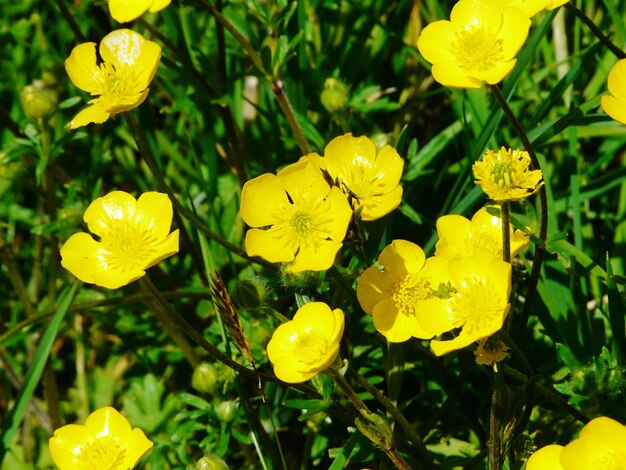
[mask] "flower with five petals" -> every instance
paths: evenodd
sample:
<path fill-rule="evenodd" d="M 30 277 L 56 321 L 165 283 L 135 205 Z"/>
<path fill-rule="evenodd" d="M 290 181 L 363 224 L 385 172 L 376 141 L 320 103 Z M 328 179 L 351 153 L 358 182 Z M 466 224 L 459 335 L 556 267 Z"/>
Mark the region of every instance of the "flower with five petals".
<path fill-rule="evenodd" d="M 49 441 L 50 452 L 55 463 L 60 470 L 132 470 L 153 445 L 140 428 L 131 428 L 130 424 L 118 411 L 111 407 L 103 407 L 90 414 L 84 425 L 70 424 L 55 430 L 53 437 Z"/>
<path fill-rule="evenodd" d="M 445 86 L 464 88 L 480 88 L 484 83 L 497 84 L 511 71 L 516 62 L 515 56 L 527 38 L 531 20 L 517 8 L 500 8 L 497 0 L 460 0 L 453 7 L 449 21 L 437 21 L 426 26 L 423 30 L 417 42 L 417 47 L 425 59 L 433 65 L 432 72 L 434 79 Z"/>
<path fill-rule="evenodd" d="M 143 276 L 147 268 L 178 252 L 179 242 L 179 230 L 169 233 L 173 215 L 172 205 L 167 195 L 155 192 L 147 192 L 141 195 L 138 200 L 126 192 L 115 191 L 93 201 L 87 209 L 83 217 L 90 231 L 101 239 L 97 241 L 90 235 L 83 232 L 72 235 L 61 248 L 62 265 L 83 282 L 91 283 L 111 289 L 119 288 Z"/>
<path fill-rule="evenodd" d="M 160 61 L 161 49 L 156 43 L 145 39 L 139 34 L 127 29 L 120 29 L 110 33 L 102 39 L 98 51 L 103 62 L 98 63 L 96 55 L 96 44 L 91 42 L 81 44 L 75 47 L 65 62 L 65 68 L 72 82 L 79 88 L 97 97 L 89 101 L 91 105 L 77 114 L 67 126 L 73 129 L 92 123 L 102 123 L 112 116 L 139 106 L 147 97 L 149 90 L 148 86 L 153 78 Z"/>

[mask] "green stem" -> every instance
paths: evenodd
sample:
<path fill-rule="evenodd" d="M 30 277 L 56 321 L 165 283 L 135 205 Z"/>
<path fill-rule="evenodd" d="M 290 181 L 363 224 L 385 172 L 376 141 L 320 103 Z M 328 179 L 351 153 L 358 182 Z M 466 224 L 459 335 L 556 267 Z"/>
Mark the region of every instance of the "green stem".
<path fill-rule="evenodd" d="M 510 201 L 505 201 L 500 204 L 501 211 L 502 231 L 502 247 L 503 261 L 510 263 L 511 261 L 511 256 L 510 225 Z"/>
<path fill-rule="evenodd" d="M 502 465 L 501 434 L 500 423 L 502 419 L 502 382 L 500 372 L 494 368 L 494 373 L 492 387 L 492 397 L 491 397 L 489 438 L 488 447 L 488 460 L 489 470 L 500 470 Z"/>
<path fill-rule="evenodd" d="M 278 101 L 278 103 L 298 143 L 300 150 L 304 156 L 311 152 L 307 140 L 286 92 L 283 81 L 278 79 L 273 79 L 271 83 L 273 91 Z"/>
<path fill-rule="evenodd" d="M 572 2 L 567 2 L 564 6 L 584 23 L 598 38 L 618 59 L 622 59 L 626 58 L 626 53 L 610 41 L 610 40 L 594 22 Z"/>
<path fill-rule="evenodd" d="M 518 334 L 515 341 L 520 345 L 530 314 L 532 301 L 537 288 L 541 270 L 545 248 L 544 244 L 536 244 L 531 273 L 527 285 L 527 294 L 522 309 Z M 517 135 L 530 158 L 534 169 L 542 170 L 533 147 L 526 133 L 507 102 L 500 89 L 497 85 L 491 85 L 491 89 L 493 94 Z M 538 192 L 540 205 L 540 214 L 539 239 L 544 243 L 547 237 L 548 221 L 548 215 L 547 194 L 545 185 L 541 185 Z"/>

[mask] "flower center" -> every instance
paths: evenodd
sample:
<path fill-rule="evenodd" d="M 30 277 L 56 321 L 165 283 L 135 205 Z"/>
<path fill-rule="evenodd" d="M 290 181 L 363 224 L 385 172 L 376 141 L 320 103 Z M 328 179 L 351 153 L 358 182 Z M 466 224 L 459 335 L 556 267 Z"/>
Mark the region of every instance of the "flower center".
<path fill-rule="evenodd" d="M 495 163 L 492 169 L 491 175 L 492 181 L 502 188 L 509 188 L 515 185 L 517 181 L 517 177 L 518 169 L 515 165 L 510 162 L 506 161 L 500 161 Z"/>
<path fill-rule="evenodd" d="M 108 436 L 104 436 L 93 440 L 84 445 L 77 456 L 80 470 L 115 470 L 120 469 L 125 457 L 126 450 L 114 439 Z"/>
<path fill-rule="evenodd" d="M 128 89 L 133 85 L 135 78 L 132 69 L 128 67 L 122 67 L 117 69 L 111 64 L 103 63 L 99 65 L 101 70 L 100 81 L 100 90 L 99 94 L 103 96 L 124 96 L 129 94 Z"/>
<path fill-rule="evenodd" d="M 462 286 L 458 288 L 456 293 L 452 294 L 450 309 L 454 314 L 454 322 L 460 326 L 463 325 L 463 331 L 469 335 L 479 337 L 486 330 L 490 331 L 497 330 L 494 325 L 501 326 L 503 318 L 503 311 L 506 307 L 508 299 L 503 299 L 502 293 L 497 291 L 494 285 L 484 279 L 476 278 L 469 278 L 464 281 Z"/>
<path fill-rule="evenodd" d="M 102 235 L 102 243 L 104 248 L 107 253 L 106 262 L 111 269 L 118 270 L 124 272 L 140 269 L 144 269 L 154 255 L 155 251 L 154 247 L 157 243 L 156 239 L 149 231 L 137 226 L 136 224 L 124 221 L 120 221 L 112 225 L 110 231 Z"/>
<path fill-rule="evenodd" d="M 302 211 L 295 211 L 292 216 L 291 221 L 291 225 L 294 230 L 295 231 L 303 235 L 309 232 L 310 229 L 311 215 Z"/>
<path fill-rule="evenodd" d="M 461 68 L 468 72 L 481 72 L 488 71 L 495 67 L 496 63 L 502 61 L 502 39 L 498 39 L 494 34 L 483 27 L 474 25 L 457 32 L 452 42 L 452 52 L 456 57 Z"/>
<path fill-rule="evenodd" d="M 399 312 L 406 315 L 410 315 L 415 314 L 415 307 L 418 301 L 427 299 L 432 296 L 432 290 L 428 282 L 424 279 L 419 277 L 415 274 L 407 274 L 404 278 L 394 289 L 392 296 L 393 299 Z"/>
<path fill-rule="evenodd" d="M 294 346 L 294 356 L 298 361 L 307 365 L 313 364 L 326 354 L 328 347 L 328 343 L 325 337 L 321 334 L 317 332 L 312 331 L 301 335 L 297 339 Z"/>

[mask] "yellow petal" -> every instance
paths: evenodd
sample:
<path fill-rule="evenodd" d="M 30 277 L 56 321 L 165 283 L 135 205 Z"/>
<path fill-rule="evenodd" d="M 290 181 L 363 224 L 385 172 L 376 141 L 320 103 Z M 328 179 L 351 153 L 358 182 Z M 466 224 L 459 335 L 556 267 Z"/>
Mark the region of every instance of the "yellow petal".
<path fill-rule="evenodd" d="M 95 43 L 91 42 L 81 44 L 73 48 L 72 52 L 65 62 L 65 68 L 72 82 L 79 88 L 90 93 L 100 93 L 101 89 L 101 69 L 97 66 L 96 57 Z"/>
<path fill-rule="evenodd" d="M 461 349 L 471 344 L 479 338 L 470 337 L 469 335 L 465 335 L 461 332 L 457 337 L 451 340 L 447 340 L 443 341 L 439 340 L 432 340 L 430 343 L 431 348 L 436 356 L 440 356 L 456 350 Z"/>
<path fill-rule="evenodd" d="M 147 452 L 152 448 L 153 444 L 146 436 L 142 430 L 138 428 L 134 428 L 131 432 L 125 439 L 124 446 L 125 444 L 126 450 L 124 458 L 119 468 L 124 468 L 133 469 Z"/>
<path fill-rule="evenodd" d="M 171 201 L 167 195 L 159 192 L 145 192 L 138 198 L 136 208 L 134 219 L 137 225 L 147 231 L 158 241 L 164 240 L 169 234 L 173 216 L 173 210 Z"/>
<path fill-rule="evenodd" d="M 502 81 L 510 72 L 513 68 L 516 62 L 516 59 L 512 59 L 512 60 L 504 62 L 496 62 L 491 69 L 481 74 L 479 78 L 485 82 L 489 84 L 496 84 Z"/>
<path fill-rule="evenodd" d="M 516 8 L 507 8 L 502 11 L 503 22 L 501 30 L 503 59 L 507 61 L 515 57 L 525 42 L 527 38 L 531 22 L 528 16 Z"/>
<path fill-rule="evenodd" d="M 242 218 L 247 225 L 258 228 L 273 225 L 278 221 L 276 214 L 281 207 L 285 207 L 290 204 L 285 189 L 282 185 L 280 180 L 276 175 L 270 174 L 263 174 L 245 183 L 242 190 L 241 201 L 241 214 Z M 328 192 L 327 188 L 324 192 Z"/>
<path fill-rule="evenodd" d="M 563 5 L 569 1 L 570 0 L 554 0 L 550 2 L 547 4 L 546 9 L 551 10 Z"/>
<path fill-rule="evenodd" d="M 592 420 L 582 429 L 579 438 L 569 443 L 563 450 L 561 454 L 561 462 L 566 469 L 579 470 L 602 470 L 608 468 L 626 468 L 626 428 L 618 422 L 608 417 L 600 417 Z"/>
<path fill-rule="evenodd" d="M 154 0 L 153 4 L 152 5 L 149 10 L 151 12 L 157 12 L 163 9 L 168 6 L 171 2 L 171 0 Z"/>
<path fill-rule="evenodd" d="M 137 73 L 136 78 L 136 90 L 139 91 L 147 87 L 153 79 L 160 62 L 162 51 L 159 45 L 154 42 L 145 39 L 141 46 L 140 55 L 134 66 Z"/>
<path fill-rule="evenodd" d="M 403 188 L 398 185 L 394 189 L 387 193 L 376 196 L 368 197 L 362 200 L 363 205 L 362 206 L 361 219 L 365 221 L 371 221 L 376 220 L 386 215 L 398 207 L 402 201 Z"/>
<path fill-rule="evenodd" d="M 107 233 L 111 228 L 111 222 L 118 221 L 129 221 L 134 220 L 137 206 L 137 201 L 133 196 L 123 191 L 114 191 L 102 197 L 98 198 L 91 203 L 85 212 L 83 218 L 91 232 L 101 237 Z"/>
<path fill-rule="evenodd" d="M 341 175 L 345 178 L 356 162 L 369 166 L 373 165 L 376 155 L 376 148 L 369 138 L 363 136 L 359 137 L 355 137 L 350 133 L 337 137 L 327 144 L 324 150 L 324 154 L 326 161 L 326 166 L 331 176 L 335 178 Z M 350 181 L 347 181 L 349 187 Z"/>
<path fill-rule="evenodd" d="M 146 40 L 139 34 L 129 29 L 119 29 L 111 32 L 104 37 L 100 43 L 99 50 L 101 56 L 104 62 L 114 66 L 117 71 L 126 67 L 137 67 L 138 72 L 141 67 L 147 66 L 142 57 Z M 151 74 L 153 69 L 158 65 L 158 59 L 160 56 L 160 51 L 158 57 L 153 56 L 156 52 L 154 48 L 149 48 L 148 52 L 150 55 L 151 63 L 148 71 L 143 73 Z M 153 63 L 156 58 L 157 63 Z"/>
<path fill-rule="evenodd" d="M 131 426 L 124 416 L 112 407 L 103 407 L 90 414 L 85 423 L 85 427 L 93 433 L 97 437 L 109 436 L 125 440 L 131 432 Z"/>
<path fill-rule="evenodd" d="M 402 175 L 404 165 L 404 161 L 393 147 L 387 145 L 380 150 L 375 159 L 375 166 L 380 169 L 378 176 L 377 184 L 382 191 L 383 188 L 386 192 L 395 188 L 398 184 Z"/>
<path fill-rule="evenodd" d="M 502 18 L 501 11 L 497 4 L 494 0 L 459 0 L 454 6 L 451 12 L 450 18 L 455 29 L 459 30 L 471 25 L 479 25 L 489 31 L 495 32 L 499 31 L 502 25 Z"/>
<path fill-rule="evenodd" d="M 415 316 L 424 331 L 428 331 L 430 334 L 429 338 L 435 335 L 439 335 L 445 332 L 450 331 L 455 327 L 453 320 L 447 307 L 447 302 L 439 298 L 430 298 L 419 302 L 415 309 Z"/>
<path fill-rule="evenodd" d="M 94 437 L 93 433 L 84 426 L 71 424 L 55 430 L 53 437 L 49 439 L 49 447 L 52 458 L 59 470 L 75 470 L 79 464 L 77 457 L 82 447 L 90 440 Z"/>
<path fill-rule="evenodd" d="M 306 160 L 303 160 L 286 167 L 277 173 L 278 179 L 291 198 L 295 205 L 301 205 L 305 206 L 316 197 L 320 199 L 326 196 L 330 191 L 330 187 L 324 178 L 320 170 Z M 310 197 L 314 194 L 314 198 Z"/>
<path fill-rule="evenodd" d="M 250 229 L 246 234 L 245 243 L 246 251 L 249 256 L 260 256 L 273 263 L 289 262 L 293 260 L 298 247 L 294 242 L 294 237 L 288 235 L 283 228 L 266 230 L 254 229 Z"/>
<path fill-rule="evenodd" d="M 455 61 L 451 63 L 438 63 L 433 65 L 432 72 L 433 77 L 436 81 L 445 86 L 461 88 L 480 88 L 483 83 L 482 79 L 468 76 L 466 71 L 461 68 Z"/>
<path fill-rule="evenodd" d="M 399 239 L 394 241 L 384 249 L 378 259 L 379 263 L 383 265 L 386 271 L 388 271 L 401 280 L 407 273 L 418 273 L 422 268 L 425 261 L 425 255 L 422 249 L 417 245 L 409 241 Z"/>
<path fill-rule="evenodd" d="M 601 105 L 603 110 L 607 114 L 613 119 L 623 124 L 626 124 L 626 102 L 618 99 L 612 96 L 607 95 L 601 97 Z"/>
<path fill-rule="evenodd" d="M 342 245 L 342 241 L 324 240 L 323 239 L 314 244 L 309 244 L 301 245 L 299 250 L 295 257 L 293 263 L 289 268 L 292 272 L 296 273 L 304 271 L 323 271 L 329 269 L 333 264 L 337 253 Z"/>
<path fill-rule="evenodd" d="M 83 282 L 90 283 L 95 283 L 94 274 L 105 268 L 99 260 L 102 254 L 102 247 L 100 243 L 95 241 L 89 234 L 81 232 L 73 235 L 67 240 L 60 250 L 62 266 Z"/>
<path fill-rule="evenodd" d="M 439 239 L 436 245 L 435 256 L 440 256 L 448 259 L 452 259 L 459 253 L 465 254 L 468 248 L 468 244 L 471 224 L 467 218 L 459 215 L 445 215 L 438 218 L 436 224 L 436 228 Z"/>
<path fill-rule="evenodd" d="M 374 325 L 377 331 L 384 335 L 389 342 L 404 342 L 411 338 L 411 334 L 407 331 L 406 326 L 403 320 L 404 315 L 398 313 L 395 303 L 392 298 L 387 298 L 375 305 L 372 314 Z"/>
<path fill-rule="evenodd" d="M 150 89 L 144 89 L 143 91 L 131 94 L 115 96 L 109 95 L 99 98 L 98 101 L 105 111 L 112 115 L 118 114 L 122 112 L 128 111 L 137 107 L 143 103 L 147 97 Z"/>
<path fill-rule="evenodd" d="M 153 0 L 109 0 L 108 4 L 111 16 L 117 21 L 121 23 L 132 21 L 140 16 L 148 10 L 153 2 Z"/>
<path fill-rule="evenodd" d="M 344 324 L 344 317 L 343 312 L 339 309 L 331 310 L 327 304 L 322 302 L 310 302 L 300 307 L 292 321 L 295 330 L 300 331 L 316 331 L 320 333 L 331 343 L 338 342 L 343 334 Z"/>
<path fill-rule="evenodd" d="M 155 265 L 162 260 L 175 254 L 179 252 L 179 230 L 177 229 L 166 237 L 164 241 L 154 246 L 155 252 L 154 256 L 146 262 L 145 269 L 146 269 Z"/>
<path fill-rule="evenodd" d="M 318 373 L 317 371 L 303 370 L 300 369 L 301 364 L 292 357 L 285 357 L 274 364 L 274 372 L 277 377 L 284 382 L 289 383 L 302 383 L 312 378 Z"/>
<path fill-rule="evenodd" d="M 389 297 L 396 282 L 398 282 L 396 278 L 387 272 L 382 272 L 378 266 L 372 266 L 364 271 L 358 278 L 356 293 L 357 293 L 357 298 L 363 310 L 367 313 L 371 315 L 374 307 L 376 304 Z"/>
<path fill-rule="evenodd" d="M 455 34 L 455 29 L 450 21 L 441 20 L 429 24 L 423 29 L 417 42 L 417 46 L 419 51 L 426 60 L 432 64 L 449 63 L 456 61 L 456 56 L 453 54 L 451 44 Z"/>
<path fill-rule="evenodd" d="M 84 126 L 90 123 L 103 123 L 110 117 L 110 113 L 106 111 L 103 105 L 99 102 L 82 110 L 68 123 L 67 127 L 74 129 Z"/>
<path fill-rule="evenodd" d="M 321 219 L 314 221 L 315 226 L 315 230 L 323 232 L 325 238 L 330 238 L 334 241 L 339 241 L 343 240 L 352 217 L 352 210 L 344 193 L 338 187 L 333 187 L 330 191 L 321 205 L 323 209 L 315 214 Z"/>
<path fill-rule="evenodd" d="M 561 465 L 560 456 L 564 446 L 556 445 L 548 445 L 534 452 L 528 460 L 526 466 L 526 470 L 564 470 L 563 466 Z"/>
<path fill-rule="evenodd" d="M 272 336 L 266 348 L 269 360 L 273 363 L 276 363 L 286 357 L 292 357 L 295 342 L 300 334 L 296 329 L 295 325 L 291 320 L 277 327 Z"/>

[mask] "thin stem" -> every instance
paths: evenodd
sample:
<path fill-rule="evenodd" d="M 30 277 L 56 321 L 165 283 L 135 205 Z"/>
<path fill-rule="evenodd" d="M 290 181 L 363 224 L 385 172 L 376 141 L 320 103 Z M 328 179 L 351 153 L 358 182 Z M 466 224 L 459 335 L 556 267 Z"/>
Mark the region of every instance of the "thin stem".
<path fill-rule="evenodd" d="M 510 225 L 510 201 L 503 201 L 500 206 L 501 210 L 502 232 L 502 247 L 503 261 L 509 263 L 511 262 L 511 256 Z"/>
<path fill-rule="evenodd" d="M 531 272 L 527 285 L 527 292 L 520 317 L 520 324 L 516 342 L 520 345 L 530 314 L 531 306 L 534 295 L 536 291 L 541 269 L 543 258 L 545 251 L 545 246 L 541 243 L 535 245 L 535 250 Z M 507 102 L 500 89 L 497 85 L 491 85 L 491 89 L 493 94 L 523 145 L 531 160 L 532 165 L 535 169 L 542 170 L 533 147 L 526 133 Z M 544 243 L 547 237 L 548 219 L 547 194 L 545 185 L 541 185 L 538 192 L 540 205 L 540 214 L 539 239 Z"/>
<path fill-rule="evenodd" d="M 490 421 L 488 449 L 488 458 L 489 470 L 498 470 L 502 467 L 501 435 L 500 424 L 502 417 L 502 386 L 501 373 L 494 369 L 490 414 Z"/>
<path fill-rule="evenodd" d="M 564 6 L 584 23 L 598 38 L 618 59 L 622 59 L 626 58 L 626 53 L 610 41 L 610 40 L 594 22 L 572 2 L 567 2 Z"/>
<path fill-rule="evenodd" d="M 282 80 L 274 79 L 272 81 L 272 89 L 278 101 L 280 107 L 287 121 L 295 136 L 301 151 L 304 155 L 310 153 L 310 148 L 287 94 Z"/>

